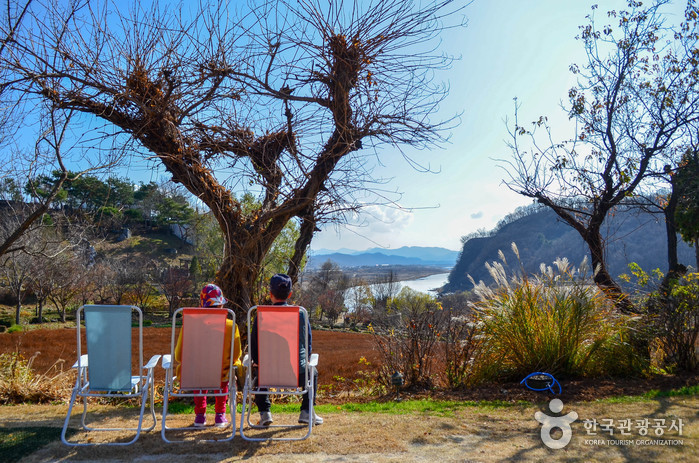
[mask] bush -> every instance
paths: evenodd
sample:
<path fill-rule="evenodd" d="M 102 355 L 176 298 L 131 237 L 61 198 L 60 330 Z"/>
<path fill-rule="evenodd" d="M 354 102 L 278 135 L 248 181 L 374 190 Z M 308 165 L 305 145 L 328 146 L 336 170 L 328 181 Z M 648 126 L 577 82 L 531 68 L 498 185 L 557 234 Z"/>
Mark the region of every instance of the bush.
<path fill-rule="evenodd" d="M 7 330 L 7 334 L 8 333 L 20 332 L 24 330 L 24 327 L 21 325 L 16 324 L 12 324 Z"/>
<path fill-rule="evenodd" d="M 486 265 L 497 285 L 492 289 L 481 283 L 475 286 L 475 292 L 480 299 L 475 306 L 482 343 L 482 355 L 479 365 L 481 379 L 520 379 L 533 371 L 544 371 L 566 377 L 609 374 L 612 367 L 616 374 L 635 374 L 643 370 L 643 363 L 628 345 L 629 330 L 626 326 L 630 318 L 616 313 L 613 307 L 600 291 L 586 279 L 585 262 L 579 272 L 564 259 L 556 259 L 553 267 L 541 266 L 540 274 L 532 277 L 525 275 L 508 277 L 505 270 L 506 262 L 501 252 L 501 261 Z M 515 244 L 512 249 L 518 254 Z"/>
<path fill-rule="evenodd" d="M 465 387 L 473 383 L 482 340 L 478 333 L 477 326 L 469 315 L 460 315 L 458 310 L 450 309 L 446 319 L 442 337 L 444 352 L 445 367 L 444 372 L 447 386 L 452 389 L 457 389 Z"/>
<path fill-rule="evenodd" d="M 691 273 L 675 279 L 670 279 L 666 286 L 651 294 L 648 299 L 646 306 L 652 333 L 657 339 L 659 363 L 665 368 L 671 370 L 677 369 L 691 371 L 696 369 L 698 365 L 696 349 L 697 340 L 699 333 L 699 273 Z"/>
<path fill-rule="evenodd" d="M 436 346 L 441 334 L 440 330 L 444 320 L 445 314 L 440 304 L 431 296 L 404 288 L 398 296 L 391 301 L 389 308 L 389 316 L 382 322 L 377 322 L 370 329 L 374 336 L 377 348 L 382 358 L 382 367 L 380 373 L 380 379 L 384 386 L 391 387 L 391 376 L 395 371 L 403 374 L 406 386 L 425 388 L 433 387 L 436 379 L 432 374 L 432 369 L 435 363 Z"/>
<path fill-rule="evenodd" d="M 17 352 L 0 354 L 0 404 L 21 403 L 31 402 L 36 403 L 46 403 L 65 398 L 70 390 L 70 371 L 62 371 L 63 360 L 57 362 L 44 374 L 35 374 L 31 368 L 34 359 L 38 353 L 27 360 Z"/>

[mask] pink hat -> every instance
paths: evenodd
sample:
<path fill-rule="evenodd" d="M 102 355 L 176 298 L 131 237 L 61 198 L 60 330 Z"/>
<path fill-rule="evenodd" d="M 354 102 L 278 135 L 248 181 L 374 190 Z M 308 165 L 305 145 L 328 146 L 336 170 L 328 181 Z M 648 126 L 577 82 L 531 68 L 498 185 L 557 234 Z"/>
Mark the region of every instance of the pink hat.
<path fill-rule="evenodd" d="M 223 295 L 221 289 L 217 285 L 213 284 L 207 284 L 202 290 L 200 294 L 200 307 L 210 307 L 223 306 L 227 301 Z"/>

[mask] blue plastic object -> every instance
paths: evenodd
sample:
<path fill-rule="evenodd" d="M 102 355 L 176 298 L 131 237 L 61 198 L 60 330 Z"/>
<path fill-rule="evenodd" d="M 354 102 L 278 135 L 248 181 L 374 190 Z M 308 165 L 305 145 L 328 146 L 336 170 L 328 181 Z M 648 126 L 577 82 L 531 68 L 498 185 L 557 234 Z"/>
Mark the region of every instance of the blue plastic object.
<path fill-rule="evenodd" d="M 533 372 L 525 377 L 520 383 L 525 385 L 528 388 L 535 391 L 543 391 L 550 390 L 554 394 L 556 394 L 554 387 L 558 386 L 558 390 L 557 394 L 561 394 L 562 390 L 560 383 L 549 373 L 543 372 Z M 533 385 L 529 384 L 528 380 L 545 382 L 545 387 L 534 387 Z M 545 378 L 541 378 L 542 375 Z"/>

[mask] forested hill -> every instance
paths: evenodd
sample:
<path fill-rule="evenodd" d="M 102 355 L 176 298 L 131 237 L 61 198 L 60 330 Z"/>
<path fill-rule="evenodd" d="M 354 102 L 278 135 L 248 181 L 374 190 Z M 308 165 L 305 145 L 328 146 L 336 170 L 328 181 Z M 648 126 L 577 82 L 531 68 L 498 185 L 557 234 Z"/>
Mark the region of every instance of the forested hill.
<path fill-rule="evenodd" d="M 473 236 L 465 239 L 462 251 L 444 289 L 448 292 L 470 290 L 473 286 L 466 276 L 470 274 L 476 282 L 482 280 L 487 283 L 492 283 L 484 263 L 498 260 L 498 251 L 502 249 L 511 272 L 519 269 L 519 264 L 512 250 L 511 243 L 517 244 L 523 266 L 527 272 L 536 273 L 541 263 L 549 265 L 558 257 L 565 257 L 577 266 L 589 252 L 583 241 L 575 230 L 558 219 L 555 213 L 546 207 L 530 213 L 497 228 L 490 236 Z M 636 209 L 623 208 L 608 217 L 604 229 L 610 273 L 615 279 L 622 273 L 628 273 L 628 264 L 636 261 L 646 272 L 659 267 L 664 273 L 667 269 L 667 255 L 665 226 L 662 216 L 641 212 Z M 678 248 L 679 262 L 687 265 L 695 265 L 694 251 L 678 237 L 679 244 Z"/>

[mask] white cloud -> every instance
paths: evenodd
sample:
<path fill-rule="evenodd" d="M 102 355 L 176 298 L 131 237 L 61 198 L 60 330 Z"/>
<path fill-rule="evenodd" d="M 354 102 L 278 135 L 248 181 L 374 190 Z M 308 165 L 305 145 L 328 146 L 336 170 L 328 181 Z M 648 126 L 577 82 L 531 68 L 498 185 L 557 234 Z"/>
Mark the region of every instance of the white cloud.
<path fill-rule="evenodd" d="M 345 248 L 361 250 L 373 247 L 379 247 L 396 248 L 407 244 L 401 238 L 405 230 L 409 229 L 414 220 L 414 215 L 410 211 L 394 207 L 371 205 L 363 208 L 360 213 L 349 219 L 347 224 L 339 226 L 326 225 L 321 232 L 315 235 L 312 244 L 313 248 L 323 248 L 334 249 Z"/>

